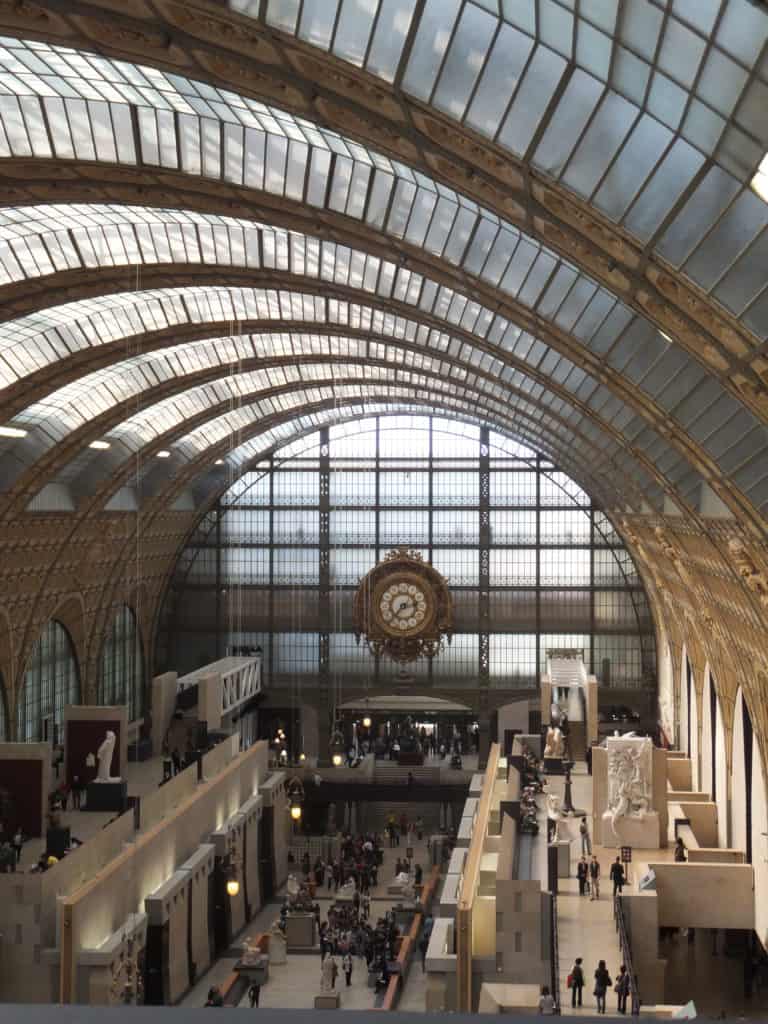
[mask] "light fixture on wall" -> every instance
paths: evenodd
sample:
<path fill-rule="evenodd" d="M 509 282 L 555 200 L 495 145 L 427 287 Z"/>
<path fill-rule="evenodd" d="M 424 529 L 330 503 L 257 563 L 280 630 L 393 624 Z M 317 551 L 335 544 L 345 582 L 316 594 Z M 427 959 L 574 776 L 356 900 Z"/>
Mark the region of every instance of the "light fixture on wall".
<path fill-rule="evenodd" d="M 299 778 L 294 775 L 286 784 L 286 794 L 288 798 L 291 819 L 295 822 L 299 822 L 302 817 L 305 792 L 303 784 Z"/>
<path fill-rule="evenodd" d="M 344 745 L 344 738 L 337 722 L 331 737 L 329 744 L 329 750 L 332 764 L 336 767 L 340 767 L 343 763 Z"/>
<path fill-rule="evenodd" d="M 240 889 L 240 885 L 238 867 L 239 861 L 236 846 L 235 829 L 229 833 L 228 849 L 226 857 L 223 864 L 223 868 L 225 875 L 225 886 L 227 895 L 233 898 L 239 895 Z"/>
<path fill-rule="evenodd" d="M 362 724 L 365 729 L 370 729 L 372 724 L 372 720 L 370 716 L 366 714 L 362 720 Z"/>

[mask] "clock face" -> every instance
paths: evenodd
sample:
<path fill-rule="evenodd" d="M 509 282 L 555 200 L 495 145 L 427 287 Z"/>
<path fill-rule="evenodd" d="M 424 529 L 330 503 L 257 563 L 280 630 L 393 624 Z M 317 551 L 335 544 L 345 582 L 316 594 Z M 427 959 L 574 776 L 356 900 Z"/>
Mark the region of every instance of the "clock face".
<path fill-rule="evenodd" d="M 395 577 L 388 580 L 377 596 L 376 606 L 381 623 L 386 631 L 395 635 L 406 635 L 418 632 L 427 625 L 432 615 L 432 599 L 428 588 L 419 580 L 410 577 L 400 578 Z"/>

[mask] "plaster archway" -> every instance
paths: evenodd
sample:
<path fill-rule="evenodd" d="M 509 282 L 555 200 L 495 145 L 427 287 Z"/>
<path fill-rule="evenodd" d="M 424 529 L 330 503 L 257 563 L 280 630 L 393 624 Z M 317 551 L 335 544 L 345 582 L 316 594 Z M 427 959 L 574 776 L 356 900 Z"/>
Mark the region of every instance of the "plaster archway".
<path fill-rule="evenodd" d="M 682 651 L 680 675 L 680 730 L 679 747 L 687 756 L 691 757 L 691 738 L 690 734 L 691 712 L 690 706 L 693 698 L 691 693 L 692 685 L 690 666 L 685 645 L 683 645 Z"/>
<path fill-rule="evenodd" d="M 692 667 L 691 671 L 689 715 L 690 724 L 689 728 L 690 744 L 689 754 L 692 764 L 692 788 L 695 792 L 702 788 L 702 779 L 700 751 L 698 699 L 694 683 Z"/>
<path fill-rule="evenodd" d="M 734 725 L 732 739 L 732 766 L 731 833 L 731 845 L 747 854 L 749 821 L 748 806 L 750 795 L 750 789 L 747 785 L 747 766 L 751 767 L 751 754 L 752 734 L 745 738 L 744 719 L 747 714 L 741 687 L 737 691 L 734 714 Z M 744 747 L 747 739 L 750 745 L 749 751 Z"/>
<path fill-rule="evenodd" d="M 752 754 L 752 790 L 751 813 L 752 859 L 754 871 L 755 909 L 755 930 L 764 947 L 768 942 L 768 835 L 768 810 L 763 761 L 758 744 L 753 737 Z"/>
<path fill-rule="evenodd" d="M 711 691 L 713 697 L 715 709 L 714 752 L 714 796 L 717 807 L 718 825 L 718 842 L 720 847 L 728 847 L 730 843 L 730 800 L 727 758 L 727 737 L 725 731 L 721 706 L 714 681 L 711 681 Z"/>

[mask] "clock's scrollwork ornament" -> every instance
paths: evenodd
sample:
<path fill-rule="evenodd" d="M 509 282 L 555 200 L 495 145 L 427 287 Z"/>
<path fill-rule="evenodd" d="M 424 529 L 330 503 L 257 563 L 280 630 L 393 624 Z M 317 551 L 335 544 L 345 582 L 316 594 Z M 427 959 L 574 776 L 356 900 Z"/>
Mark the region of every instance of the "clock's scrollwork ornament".
<path fill-rule="evenodd" d="M 453 627 L 453 612 L 451 598 L 446 580 L 415 551 L 399 548 L 392 551 L 360 581 L 353 605 L 353 620 L 356 639 L 364 638 L 373 653 L 378 656 L 385 654 L 400 664 L 411 662 L 421 657 L 431 658 L 438 654 L 446 640 L 450 643 Z"/>

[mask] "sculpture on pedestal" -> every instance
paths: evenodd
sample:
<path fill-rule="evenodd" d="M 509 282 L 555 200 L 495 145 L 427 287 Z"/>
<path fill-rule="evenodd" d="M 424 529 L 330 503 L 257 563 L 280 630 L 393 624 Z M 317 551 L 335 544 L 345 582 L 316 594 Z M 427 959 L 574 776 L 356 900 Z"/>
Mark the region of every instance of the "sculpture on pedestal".
<path fill-rule="evenodd" d="M 98 764 L 95 782 L 105 783 L 120 782 L 120 777 L 114 777 L 110 775 L 112 758 L 116 741 L 116 737 L 114 731 L 108 730 L 104 739 L 98 749 L 96 755 Z"/>
<path fill-rule="evenodd" d="M 616 827 L 622 818 L 643 819 L 651 810 L 652 744 L 649 738 L 624 736 L 609 738 L 606 745 L 608 754 L 608 808 L 604 815 L 610 819 L 613 833 L 617 840 L 622 841 Z"/>
<path fill-rule="evenodd" d="M 560 728 L 555 726 L 550 726 L 547 731 L 545 743 L 544 757 L 563 757 L 564 751 L 564 739 Z"/>

